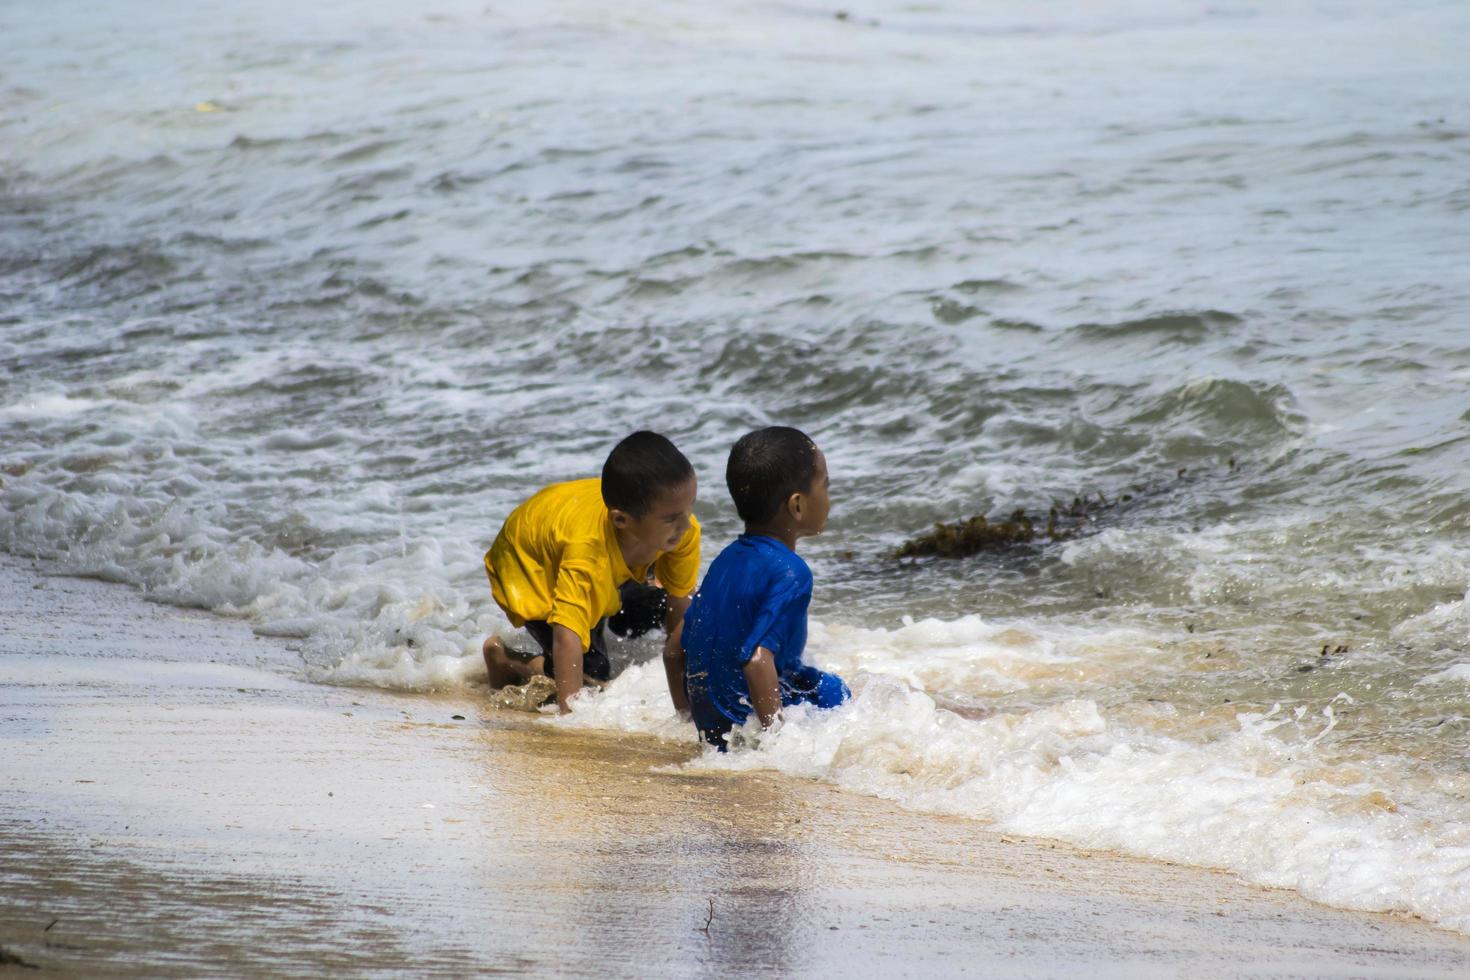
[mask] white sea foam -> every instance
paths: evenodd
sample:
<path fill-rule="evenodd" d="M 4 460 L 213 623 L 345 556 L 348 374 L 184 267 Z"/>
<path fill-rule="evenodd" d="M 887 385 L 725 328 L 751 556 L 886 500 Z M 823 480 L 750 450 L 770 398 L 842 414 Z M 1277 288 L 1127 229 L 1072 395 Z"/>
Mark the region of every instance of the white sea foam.
<path fill-rule="evenodd" d="M 105 406 L 108 402 L 76 397 L 54 392 L 31 395 L 13 403 L 0 406 L 0 421 L 14 421 L 73 417 Z"/>
<path fill-rule="evenodd" d="M 1394 636 L 1408 640 L 1439 637 L 1463 639 L 1470 635 L 1470 597 L 1463 597 L 1438 604 L 1418 615 L 1410 617 L 1396 624 L 1393 629 Z"/>
<path fill-rule="evenodd" d="M 1461 663 L 1422 678 L 1418 683 L 1423 684 L 1460 683 L 1470 684 L 1470 663 Z"/>
<path fill-rule="evenodd" d="M 177 498 L 140 496 L 129 478 L 105 472 L 85 479 L 77 490 L 57 490 L 45 474 L 32 471 L 0 487 L 7 520 L 0 523 L 0 549 L 55 559 L 65 570 L 137 585 L 154 599 L 252 619 L 261 633 L 298 639 L 311 678 L 332 683 L 363 684 L 405 690 L 437 689 L 484 678 L 478 647 L 486 634 L 509 628 L 477 576 L 473 588 L 464 585 L 465 571 L 476 577 L 479 553 L 475 542 L 444 543 L 429 537 L 390 546 L 351 546 L 315 562 L 228 533 L 220 524 L 221 507 L 189 508 Z M 322 524 L 351 523 L 352 515 L 330 510 L 320 516 Z"/>
<path fill-rule="evenodd" d="M 1398 786 L 1390 759 L 1379 768 L 1342 766 L 1321 753 L 1318 743 L 1336 724 L 1332 706 L 1315 715 L 1277 710 L 1237 714 L 1233 732 L 1197 744 L 1113 719 L 1094 700 L 1074 699 L 972 719 L 948 710 L 912 683 L 911 654 L 928 639 L 977 633 L 977 623 L 964 621 L 950 624 L 924 623 L 892 631 L 816 630 L 812 651 L 819 664 L 864 662 L 866 670 L 850 675 L 855 701 L 831 712 L 789 707 L 779 728 L 761 734 L 752 722 L 742 734 L 747 745 L 723 755 L 707 749 L 690 767 L 735 770 L 775 769 L 898 802 L 918 810 L 976 818 L 1004 831 L 1055 838 L 1086 847 L 1229 870 L 1264 885 L 1293 888 L 1314 899 L 1351 909 L 1408 911 L 1447 927 L 1470 931 L 1470 829 L 1454 799 Z M 694 739 L 693 729 L 672 717 L 661 670 L 652 664 L 627 671 L 603 692 L 584 694 L 572 715 L 552 723 Z M 975 661 L 1008 660 L 1012 654 L 981 640 L 971 651 Z M 863 649 L 839 656 L 829 642 Z M 1037 650 L 1042 659 L 1056 655 L 1043 644 Z"/>
<path fill-rule="evenodd" d="M 896 629 L 866 629 L 814 622 L 810 630 L 814 650 L 819 651 L 823 667 L 851 677 L 863 672 L 885 673 L 921 690 L 981 696 L 1029 690 L 1044 692 L 1054 687 L 1085 687 L 1111 679 L 1131 677 L 1173 664 L 1173 660 L 1161 654 L 1161 638 L 1138 628 L 1091 628 L 1051 624 L 1045 625 L 989 624 L 974 614 L 951 620 L 905 618 L 905 625 Z"/>

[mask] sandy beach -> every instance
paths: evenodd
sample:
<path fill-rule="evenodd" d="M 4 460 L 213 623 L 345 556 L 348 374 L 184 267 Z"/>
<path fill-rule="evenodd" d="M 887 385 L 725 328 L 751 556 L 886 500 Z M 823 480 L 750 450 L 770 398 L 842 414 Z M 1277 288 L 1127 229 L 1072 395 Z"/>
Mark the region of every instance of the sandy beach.
<path fill-rule="evenodd" d="M 474 697 L 414 696 L 302 683 L 296 654 L 239 622 L 147 602 L 129 587 L 52 575 L 24 559 L 0 559 L 0 887 L 0 943 L 11 975 L 60 975 L 423 974 L 510 973 L 600 976 L 849 975 L 1119 976 L 1296 976 L 1455 977 L 1470 974 L 1470 939 L 1401 917 L 1346 913 L 1210 872 L 1145 862 L 995 834 L 974 821 L 931 817 L 778 774 L 708 775 L 680 772 L 694 747 L 609 734 L 569 732 L 529 716 L 491 709 Z"/>

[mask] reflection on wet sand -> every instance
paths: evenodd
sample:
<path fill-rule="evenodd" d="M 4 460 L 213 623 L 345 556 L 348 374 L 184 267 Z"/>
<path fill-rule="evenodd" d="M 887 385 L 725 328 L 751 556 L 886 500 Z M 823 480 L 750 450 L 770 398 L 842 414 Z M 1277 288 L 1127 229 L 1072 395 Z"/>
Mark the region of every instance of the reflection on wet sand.
<path fill-rule="evenodd" d="M 653 947 L 679 956 L 671 964 L 687 975 L 722 975 L 733 961 L 761 970 L 784 971 L 796 967 L 793 932 L 803 917 L 802 902 L 812 858 L 802 853 L 801 805 L 779 781 L 768 777 L 686 774 L 671 770 L 697 750 L 636 737 L 614 746 L 596 735 L 532 731 L 514 737 L 519 754 L 508 758 L 500 731 L 486 753 L 486 779 L 494 785 L 487 848 L 508 856 L 533 845 L 539 857 L 526 866 L 528 891 L 546 915 L 547 941 L 563 949 L 590 942 L 597 958 L 636 970 Z M 497 803 L 508 797 L 522 802 L 514 813 L 500 812 Z"/>

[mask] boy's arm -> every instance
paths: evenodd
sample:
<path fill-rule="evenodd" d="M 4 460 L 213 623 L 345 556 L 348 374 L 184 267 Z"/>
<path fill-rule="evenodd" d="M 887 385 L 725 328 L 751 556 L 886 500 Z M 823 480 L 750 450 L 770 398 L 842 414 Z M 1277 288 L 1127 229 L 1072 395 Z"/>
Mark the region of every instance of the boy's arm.
<path fill-rule="evenodd" d="M 780 716 L 781 700 L 778 676 L 773 655 L 767 648 L 758 646 L 742 670 L 750 692 L 752 704 L 760 719 L 763 729 L 768 727 Z"/>
<path fill-rule="evenodd" d="M 583 684 L 583 672 L 584 652 L 581 640 L 577 633 L 560 623 L 552 623 L 552 657 L 556 688 L 556 700 L 561 713 L 569 713 L 571 709 L 569 702 L 572 697 L 581 691 Z"/>
<path fill-rule="evenodd" d="M 663 660 L 672 701 L 676 712 L 686 716 L 689 710 L 685 685 L 685 656 L 681 641 L 684 615 L 691 603 L 691 597 L 668 595 L 668 610 L 665 618 L 666 638 L 663 651 Z"/>

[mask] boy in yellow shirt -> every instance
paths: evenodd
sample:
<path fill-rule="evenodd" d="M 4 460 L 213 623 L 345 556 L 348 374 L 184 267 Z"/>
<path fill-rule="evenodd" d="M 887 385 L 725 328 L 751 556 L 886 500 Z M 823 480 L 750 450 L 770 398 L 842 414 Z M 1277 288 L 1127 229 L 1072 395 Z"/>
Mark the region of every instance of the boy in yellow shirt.
<path fill-rule="evenodd" d="M 608 456 L 601 477 L 554 484 L 539 491 L 510 513 L 484 560 L 494 599 L 515 627 L 524 627 L 541 648 L 536 654 L 512 650 L 497 635 L 486 639 L 483 652 L 492 688 L 521 683 L 540 673 L 555 679 L 557 704 L 564 714 L 587 677 L 609 680 L 610 667 L 603 642 L 603 624 L 623 607 L 623 591 L 644 584 L 651 570 L 667 596 L 663 660 L 675 709 L 688 711 L 683 681 L 684 655 L 679 641 L 683 616 L 696 585 L 699 568 L 700 527 L 692 512 L 698 484 L 691 464 L 668 439 L 654 432 L 637 431 L 620 442 Z"/>

